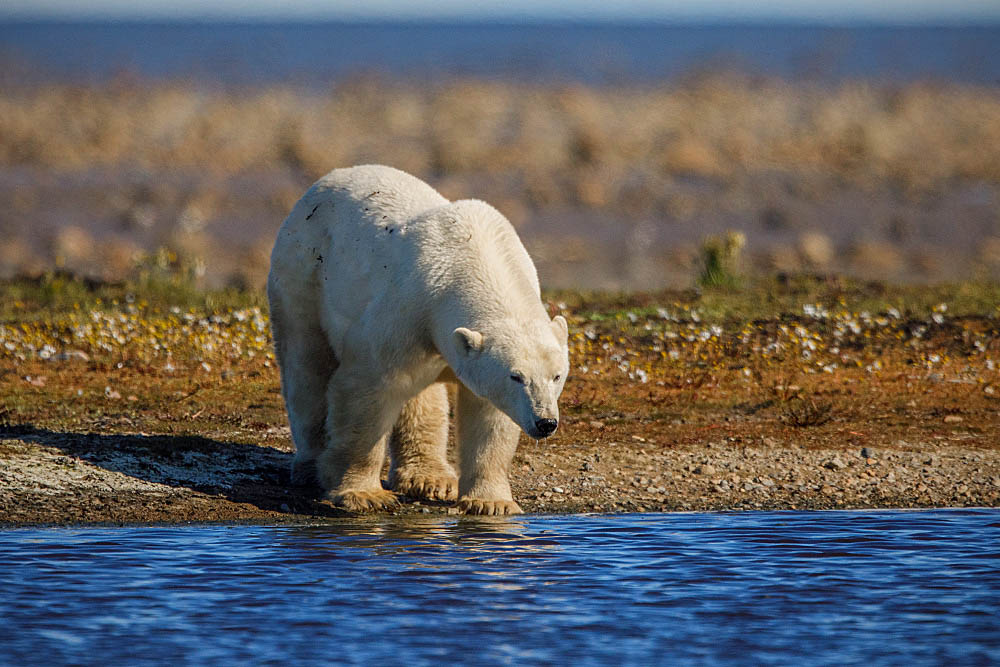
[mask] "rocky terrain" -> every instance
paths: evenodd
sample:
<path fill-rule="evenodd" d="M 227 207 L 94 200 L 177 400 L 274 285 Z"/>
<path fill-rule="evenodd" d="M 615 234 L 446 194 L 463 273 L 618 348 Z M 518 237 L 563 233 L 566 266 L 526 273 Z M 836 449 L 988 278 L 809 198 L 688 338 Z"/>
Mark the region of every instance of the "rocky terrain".
<path fill-rule="evenodd" d="M 511 472 L 516 498 L 527 512 L 586 512 L 978 506 L 1000 506 L 1000 342 L 996 287 L 965 284 L 932 289 L 805 280 L 735 290 L 622 295 L 549 294 L 549 308 L 569 318 L 572 371 L 562 398 L 562 425 L 553 437 L 538 443 L 523 437 Z M 312 521 L 345 514 L 313 493 L 288 484 L 292 451 L 265 316 L 258 293 L 204 293 L 136 287 L 88 287 L 70 281 L 55 290 L 34 284 L 5 284 L 0 327 L 0 525 L 214 521 Z M 401 513 L 454 512 L 450 504 L 402 499 Z"/>

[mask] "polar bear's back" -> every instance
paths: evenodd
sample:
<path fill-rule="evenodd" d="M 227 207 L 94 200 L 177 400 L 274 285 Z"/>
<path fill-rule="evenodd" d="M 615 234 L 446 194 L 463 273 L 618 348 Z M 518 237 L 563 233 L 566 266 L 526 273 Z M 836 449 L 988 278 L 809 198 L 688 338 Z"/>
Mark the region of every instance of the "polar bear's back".
<path fill-rule="evenodd" d="M 281 227 L 272 253 L 268 289 L 270 299 L 288 313 L 289 318 L 319 326 L 319 317 L 337 352 L 337 342 L 347 330 L 361 319 L 374 301 L 387 299 L 403 302 L 412 296 L 406 292 L 416 287 L 405 279 L 405 267 L 414 265 L 419 249 L 408 236 L 405 224 L 427 210 L 447 205 L 448 201 L 423 181 L 394 168 L 377 165 L 365 165 L 335 170 L 318 180 L 297 203 Z"/>
<path fill-rule="evenodd" d="M 475 291 L 482 306 L 494 301 L 502 310 L 537 310 L 539 288 L 534 266 L 509 221 L 487 203 L 468 199 L 451 203 L 420 179 L 386 166 L 369 165 L 334 170 L 315 183 L 299 201 L 280 229 L 272 257 L 268 288 L 273 302 L 281 301 L 301 322 L 318 316 L 338 355 L 342 337 L 365 320 L 380 317 L 379 312 L 389 313 L 397 330 L 406 329 L 408 320 L 423 316 L 432 293 L 439 294 L 460 279 L 459 291 L 469 296 Z"/>
<path fill-rule="evenodd" d="M 316 195 L 326 194 L 357 203 L 362 209 L 377 210 L 379 214 L 398 220 L 409 219 L 425 210 L 449 203 L 446 199 L 425 182 L 407 173 L 391 167 L 380 165 L 364 165 L 333 170 L 316 182 L 309 192 L 316 191 Z M 304 199 L 310 198 L 308 192 Z"/>
<path fill-rule="evenodd" d="M 377 232 L 387 232 L 391 223 L 411 219 L 425 210 L 447 204 L 447 200 L 424 182 L 400 170 L 380 165 L 366 165 L 334 170 L 315 182 L 296 204 L 279 231 L 272 257 L 272 283 L 281 277 L 286 282 L 294 282 L 293 275 L 303 281 L 315 278 L 334 264 L 348 271 L 355 263 L 372 259 L 372 241 Z"/>

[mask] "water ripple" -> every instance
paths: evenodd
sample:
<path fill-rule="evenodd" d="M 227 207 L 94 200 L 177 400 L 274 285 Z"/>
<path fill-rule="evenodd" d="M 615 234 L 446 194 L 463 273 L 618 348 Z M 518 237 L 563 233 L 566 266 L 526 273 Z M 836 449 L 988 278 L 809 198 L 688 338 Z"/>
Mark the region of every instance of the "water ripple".
<path fill-rule="evenodd" d="M 0 530 L 0 588 L 3 592 L 0 661 L 86 664 L 183 662 L 200 664 L 330 662 L 349 664 L 429 664 L 445 660 L 497 664 L 526 662 L 663 664 L 711 662 L 981 664 L 1000 663 L 1000 570 L 997 565 L 1000 524 L 997 509 L 901 512 L 815 512 L 545 516 L 486 521 L 451 517 L 387 518 L 308 526 L 209 526 Z"/>

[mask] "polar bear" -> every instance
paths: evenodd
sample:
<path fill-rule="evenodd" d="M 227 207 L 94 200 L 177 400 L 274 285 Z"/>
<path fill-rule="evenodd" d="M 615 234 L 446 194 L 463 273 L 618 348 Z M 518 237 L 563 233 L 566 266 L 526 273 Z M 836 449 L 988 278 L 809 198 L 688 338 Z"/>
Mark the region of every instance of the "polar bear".
<path fill-rule="evenodd" d="M 392 491 L 412 497 L 458 501 L 459 510 L 472 514 L 510 514 L 522 511 L 512 496 L 508 476 L 520 430 L 537 439 L 552 435 L 558 424 L 558 401 L 568 374 L 567 323 L 560 315 L 550 320 L 541 301 L 536 269 L 510 223 L 492 206 L 477 200 L 448 201 L 422 180 L 387 166 L 368 165 L 334 170 L 315 183 L 297 203 L 279 231 L 272 254 L 267 289 L 282 389 L 296 450 L 291 473 L 296 483 L 320 482 L 331 501 L 352 511 L 376 511 L 394 507 L 398 499 L 381 485 L 381 472 L 388 448 Z M 445 382 L 457 382 L 456 423 L 460 476 L 447 460 L 448 402 Z"/>

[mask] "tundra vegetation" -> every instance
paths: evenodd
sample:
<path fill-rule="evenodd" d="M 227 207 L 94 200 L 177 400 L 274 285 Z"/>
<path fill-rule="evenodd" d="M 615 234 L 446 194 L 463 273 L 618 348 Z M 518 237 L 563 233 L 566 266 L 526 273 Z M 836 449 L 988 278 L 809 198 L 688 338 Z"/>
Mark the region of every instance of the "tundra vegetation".
<path fill-rule="evenodd" d="M 1000 286 L 971 282 L 914 287 L 832 278 L 750 279 L 739 287 L 623 294 L 551 292 L 544 295 L 550 314 L 563 314 L 570 323 L 571 372 L 562 399 L 563 429 L 539 443 L 522 439 L 511 478 L 525 511 L 591 511 L 1000 505 Z M 199 290 L 179 262 L 177 271 L 150 271 L 131 283 L 97 283 L 59 274 L 0 284 L 0 519 L 3 523 L 100 521 L 274 520 L 340 516 L 338 509 L 287 484 L 292 448 L 282 403 L 263 293 L 255 290 Z M 403 512 L 446 512 L 447 504 L 404 503 Z"/>

